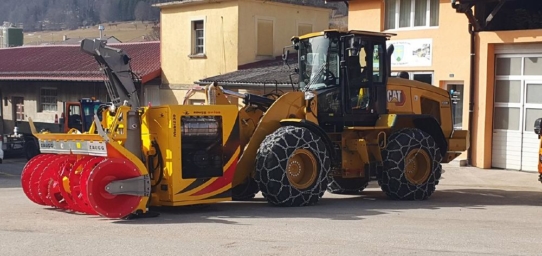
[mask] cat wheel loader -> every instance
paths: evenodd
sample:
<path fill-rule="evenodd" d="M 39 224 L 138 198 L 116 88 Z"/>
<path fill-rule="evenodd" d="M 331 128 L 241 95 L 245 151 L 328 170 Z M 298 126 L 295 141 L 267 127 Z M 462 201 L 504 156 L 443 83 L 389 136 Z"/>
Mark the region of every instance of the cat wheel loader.
<path fill-rule="evenodd" d="M 453 129 L 449 94 L 445 90 L 419 82 L 390 77 L 390 57 L 394 47 L 386 48 L 386 41 L 393 35 L 364 31 L 325 30 L 291 39 L 298 52 L 299 89 L 279 95 L 242 94 L 225 89 L 216 83 L 205 87 L 207 105 L 181 105 L 141 106 L 133 83 L 128 56 L 121 50 L 109 47 L 101 40 L 82 40 L 81 49 L 95 58 L 108 77 L 107 85 L 113 102 L 100 121 L 97 115 L 89 132 L 82 134 L 36 134 L 42 154 L 27 162 L 21 177 L 24 192 L 31 201 L 41 205 L 112 218 L 127 218 L 150 214 L 150 207 L 205 204 L 223 201 L 251 199 L 259 191 L 270 204 L 280 206 L 304 206 L 316 204 L 326 191 L 343 193 L 361 191 L 369 181 L 376 180 L 385 194 L 397 200 L 421 200 L 429 198 L 434 191 L 441 175 L 441 163 L 449 162 L 467 149 L 468 131 Z M 243 108 L 229 101 L 227 96 L 243 99 Z"/>

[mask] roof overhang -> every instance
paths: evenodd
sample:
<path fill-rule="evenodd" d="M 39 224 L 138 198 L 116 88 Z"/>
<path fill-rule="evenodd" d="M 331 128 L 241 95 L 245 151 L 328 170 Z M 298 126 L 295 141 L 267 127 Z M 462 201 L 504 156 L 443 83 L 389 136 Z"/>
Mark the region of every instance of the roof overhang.
<path fill-rule="evenodd" d="M 272 87 L 274 88 L 275 86 L 279 88 L 291 88 L 293 84 L 289 83 L 279 83 L 271 82 L 267 83 L 259 82 L 240 82 L 218 81 L 211 81 L 199 80 L 201 81 L 196 81 L 193 83 L 200 85 L 209 85 L 216 82 L 218 85 L 223 86 L 237 88 L 262 88 L 267 88 L 267 86 Z"/>
<path fill-rule="evenodd" d="M 104 73 L 96 72 L 90 72 L 85 74 L 73 72 L 61 72 L 54 74 L 45 74 L 42 72 L 0 72 L 0 81 L 37 81 L 60 82 L 104 82 L 105 78 Z M 135 82 L 139 83 L 144 84 L 161 76 L 161 69 L 159 69 L 148 73 L 140 77 L 135 77 Z"/>
<path fill-rule="evenodd" d="M 141 77 L 141 81 L 139 81 L 143 84 L 147 84 L 146 83 L 161 76 L 161 69 L 159 69 L 151 72 Z"/>
<path fill-rule="evenodd" d="M 218 3 L 228 1 L 232 1 L 230 0 L 222 0 L 218 1 L 208 0 L 185 0 L 181 1 L 176 1 L 161 3 L 151 5 L 154 7 L 157 7 L 161 9 L 173 8 L 180 7 L 197 5 L 214 3 Z"/>
<path fill-rule="evenodd" d="M 385 33 L 372 31 L 358 30 L 347 30 L 331 29 L 327 29 L 325 30 L 311 33 L 303 35 L 296 37 L 292 37 L 292 40 L 297 39 L 301 40 L 324 35 L 327 33 L 333 33 L 350 34 L 361 35 L 377 37 L 383 37 L 387 39 L 391 38 L 392 36 L 396 36 L 396 34 L 392 33 Z"/>
<path fill-rule="evenodd" d="M 183 0 L 181 1 L 176 1 L 161 3 L 154 4 L 151 6 L 163 9 L 176 8 L 188 6 L 202 5 L 207 4 L 217 4 L 225 2 L 236 1 L 240 0 Z M 264 3 L 285 4 L 289 5 L 293 5 L 301 7 L 306 7 L 323 9 L 327 9 L 331 12 L 332 7 L 316 6 L 308 4 L 302 4 L 290 2 L 273 1 L 263 0 L 249 0 L 252 1 L 258 1 Z"/>
<path fill-rule="evenodd" d="M 471 32 L 483 31 L 493 19 L 506 2 L 515 1 L 517 0 L 451 0 L 451 4 L 452 8 L 456 10 L 456 13 L 461 13 L 465 14 L 469 22 Z M 485 17 L 480 17 L 480 15 L 475 14 L 472 8 L 479 4 L 491 3 L 489 2 L 498 3 L 492 10 L 490 14 Z"/>
<path fill-rule="evenodd" d="M 87 77 L 58 77 L 36 76 L 0 76 L 0 81 L 37 81 L 58 82 L 101 82 L 105 81 L 103 79 Z"/>

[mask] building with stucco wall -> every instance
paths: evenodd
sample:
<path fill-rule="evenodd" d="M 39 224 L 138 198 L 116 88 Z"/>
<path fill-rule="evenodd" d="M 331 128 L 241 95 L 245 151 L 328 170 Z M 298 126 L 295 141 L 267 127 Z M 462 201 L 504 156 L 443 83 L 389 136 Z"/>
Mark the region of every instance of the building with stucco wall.
<path fill-rule="evenodd" d="M 471 165 L 482 168 L 498 168 L 529 171 L 536 171 L 538 160 L 538 147 L 537 138 L 533 131 L 534 122 L 536 118 L 542 117 L 542 92 L 542 23 L 536 21 L 541 19 L 542 1 L 456 0 L 354 0 L 348 1 L 328 0 L 328 2 L 345 2 L 349 4 L 348 29 L 371 30 L 398 34 L 389 41 L 395 45 L 395 51 L 392 57 L 392 72 L 408 71 L 411 79 L 424 81 L 448 90 L 453 94 L 455 121 L 456 127 L 471 130 L 470 151 L 463 154 L 459 159 L 466 159 Z"/>
<path fill-rule="evenodd" d="M 332 9 L 323 2 L 319 4 L 312 4 L 308 1 L 290 1 L 236 0 L 213 1 L 201 0 L 187 0 L 164 3 L 154 5 L 161 10 L 161 43 L 162 85 L 160 89 L 161 104 L 181 104 L 187 91 L 199 80 L 235 71 L 241 66 L 259 61 L 272 60 L 283 54 L 283 47 L 291 45 L 290 39 L 294 36 L 329 28 Z M 204 94 L 197 94 L 191 97 L 191 103 L 200 103 L 204 98 Z"/>

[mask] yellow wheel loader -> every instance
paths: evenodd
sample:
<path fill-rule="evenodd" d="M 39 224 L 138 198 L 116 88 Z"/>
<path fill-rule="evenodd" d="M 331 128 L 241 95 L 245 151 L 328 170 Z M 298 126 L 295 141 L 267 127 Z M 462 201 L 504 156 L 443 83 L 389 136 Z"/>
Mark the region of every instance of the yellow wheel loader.
<path fill-rule="evenodd" d="M 422 200 L 432 196 L 441 174 L 441 164 L 452 160 L 468 148 L 468 131 L 453 129 L 449 94 L 445 90 L 423 83 L 390 77 L 390 58 L 394 47 L 385 48 L 391 34 L 362 31 L 327 30 L 293 38 L 293 45 L 298 51 L 299 89 L 279 95 L 238 94 L 216 84 L 206 87 L 207 105 L 183 105 L 141 106 L 133 82 L 128 56 L 121 50 L 109 47 L 101 40 L 83 40 L 81 50 L 93 56 L 109 78 L 106 84 L 113 102 L 100 121 L 97 116 L 89 132 L 82 134 L 36 134 L 42 153 L 28 162 L 22 173 L 23 190 L 29 199 L 37 204 L 112 218 L 135 217 L 151 213 L 150 207 L 205 204 L 223 201 L 249 199 L 260 191 L 271 205 L 286 206 L 303 206 L 316 204 L 327 190 L 338 193 L 361 191 L 369 181 L 375 180 L 390 198 L 405 200 Z M 243 108 L 228 101 L 228 97 L 243 98 Z"/>

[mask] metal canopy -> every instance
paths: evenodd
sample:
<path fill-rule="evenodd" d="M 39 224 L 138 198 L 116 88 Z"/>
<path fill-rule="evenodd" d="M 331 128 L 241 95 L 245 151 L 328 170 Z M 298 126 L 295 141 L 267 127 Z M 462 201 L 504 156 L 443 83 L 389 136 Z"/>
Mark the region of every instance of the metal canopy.
<path fill-rule="evenodd" d="M 451 0 L 452 8 L 456 9 L 456 13 L 464 13 L 468 18 L 470 23 L 473 27 L 473 31 L 480 31 L 485 29 L 506 2 L 515 0 Z M 497 4 L 493 9 L 489 15 L 484 19 L 482 24 L 475 16 L 471 8 L 477 4 L 488 3 L 492 2 Z"/>

